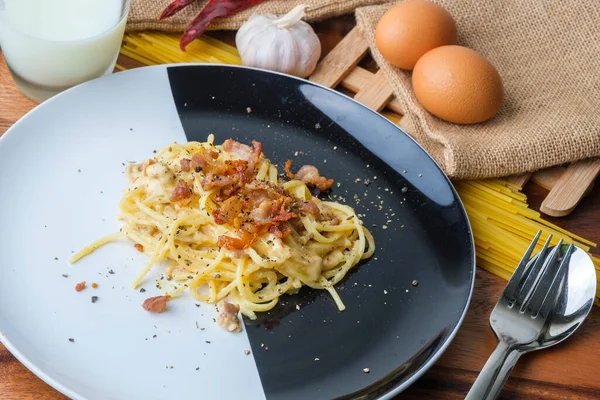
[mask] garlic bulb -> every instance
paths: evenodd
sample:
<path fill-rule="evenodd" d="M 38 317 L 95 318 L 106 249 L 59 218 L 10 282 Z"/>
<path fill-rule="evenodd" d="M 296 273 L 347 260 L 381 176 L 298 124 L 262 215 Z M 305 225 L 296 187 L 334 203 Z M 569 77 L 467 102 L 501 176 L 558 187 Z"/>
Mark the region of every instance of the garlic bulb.
<path fill-rule="evenodd" d="M 244 65 L 277 71 L 301 77 L 308 77 L 315 69 L 321 53 L 321 45 L 319 39 L 310 25 L 301 20 L 305 15 L 306 5 L 298 5 L 287 14 L 279 18 L 271 14 L 258 15 L 254 14 L 242 25 L 236 36 L 236 45 Z"/>

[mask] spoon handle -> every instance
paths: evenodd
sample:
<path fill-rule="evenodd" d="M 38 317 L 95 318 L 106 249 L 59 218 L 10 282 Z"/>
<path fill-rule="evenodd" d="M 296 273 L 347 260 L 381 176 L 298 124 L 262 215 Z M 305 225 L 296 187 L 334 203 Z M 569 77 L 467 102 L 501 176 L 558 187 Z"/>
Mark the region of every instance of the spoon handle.
<path fill-rule="evenodd" d="M 493 400 L 498 396 L 510 374 L 521 354 L 520 352 L 512 348 L 504 342 L 500 341 L 496 348 L 489 358 L 464 400 Z"/>

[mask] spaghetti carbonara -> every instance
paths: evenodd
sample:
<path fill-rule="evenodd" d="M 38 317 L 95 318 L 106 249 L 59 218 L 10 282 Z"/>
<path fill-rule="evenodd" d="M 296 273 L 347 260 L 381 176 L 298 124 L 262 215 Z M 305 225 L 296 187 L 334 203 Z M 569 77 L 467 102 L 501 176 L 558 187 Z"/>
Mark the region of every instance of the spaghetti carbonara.
<path fill-rule="evenodd" d="M 168 301 L 187 290 L 198 301 L 215 304 L 228 297 L 243 314 L 253 319 L 257 313 L 273 309 L 282 294 L 296 292 L 303 286 L 327 290 L 341 311 L 345 307 L 334 287 L 359 260 L 371 257 L 375 248 L 372 237 L 351 207 L 334 202 L 322 201 L 312 196 L 308 186 L 314 186 L 326 191 L 334 181 L 321 177 L 316 167 L 305 165 L 295 174 L 291 172 L 291 161 L 286 162 L 285 174 L 279 175 L 277 167 L 263 156 L 261 143 L 255 142 L 250 146 L 228 139 L 221 146 L 213 143 L 214 138 L 211 134 L 206 142 L 175 143 L 164 148 L 154 157 L 138 164 L 130 164 L 127 169 L 129 184 L 121 200 L 119 218 L 124 224 L 121 231 L 91 244 L 72 257 L 71 261 L 75 262 L 106 243 L 123 236 L 133 240 L 137 249 L 149 255 L 149 261 L 132 285 L 136 289 L 155 265 L 164 268 L 163 274 L 173 284 L 167 294 L 145 300 L 144 308 L 155 313 L 164 311 Z"/>

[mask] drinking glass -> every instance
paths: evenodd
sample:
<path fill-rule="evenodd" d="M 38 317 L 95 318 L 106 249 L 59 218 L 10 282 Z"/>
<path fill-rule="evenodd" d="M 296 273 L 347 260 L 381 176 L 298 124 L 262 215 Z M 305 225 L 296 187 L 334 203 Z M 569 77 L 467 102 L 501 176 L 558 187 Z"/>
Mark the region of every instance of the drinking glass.
<path fill-rule="evenodd" d="M 9 69 L 16 85 L 23 94 L 35 101 L 41 102 L 64 90 L 86 81 L 112 73 L 118 56 L 124 33 L 129 7 L 129 0 L 0 0 L 0 46 Z"/>

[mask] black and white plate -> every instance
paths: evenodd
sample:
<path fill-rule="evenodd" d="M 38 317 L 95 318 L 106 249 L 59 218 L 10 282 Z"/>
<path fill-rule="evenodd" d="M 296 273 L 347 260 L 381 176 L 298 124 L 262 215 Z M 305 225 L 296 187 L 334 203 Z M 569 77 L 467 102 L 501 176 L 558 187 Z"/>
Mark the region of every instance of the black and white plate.
<path fill-rule="evenodd" d="M 461 202 L 446 176 L 419 145 L 386 119 L 339 93 L 293 77 L 240 67 L 205 65 L 147 67 L 117 74 L 76 87 L 37 107 L 8 131 L 0 141 L 0 339 L 17 358 L 49 384 L 74 399 L 141 399 L 214 398 L 277 399 L 389 398 L 404 389 L 434 363 L 452 340 L 465 314 L 474 282 L 474 247 L 470 227 Z M 340 313 L 326 292 L 305 291 L 286 297 L 276 309 L 246 323 L 243 334 L 229 334 L 213 323 L 214 306 L 196 305 L 188 294 L 170 302 L 170 312 L 154 316 L 140 308 L 144 298 L 160 294 L 151 276 L 144 282 L 145 294 L 131 289 L 130 284 L 147 259 L 124 240 L 106 246 L 73 266 L 66 261 L 80 247 L 120 228 L 115 216 L 121 192 L 125 188 L 124 163 L 149 158 L 154 151 L 174 141 L 203 140 L 212 132 L 219 143 L 230 137 L 245 142 L 261 140 L 266 156 L 279 163 L 291 157 L 297 166 L 310 162 L 337 182 L 331 195 L 344 197 L 363 217 L 378 246 L 373 258 L 357 266 L 337 287 L 348 309 Z M 89 283 L 85 291 L 78 293 L 73 289 L 80 280 Z M 100 285 L 96 290 L 88 287 L 93 281 Z"/>

